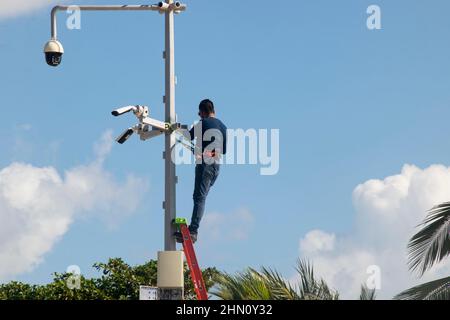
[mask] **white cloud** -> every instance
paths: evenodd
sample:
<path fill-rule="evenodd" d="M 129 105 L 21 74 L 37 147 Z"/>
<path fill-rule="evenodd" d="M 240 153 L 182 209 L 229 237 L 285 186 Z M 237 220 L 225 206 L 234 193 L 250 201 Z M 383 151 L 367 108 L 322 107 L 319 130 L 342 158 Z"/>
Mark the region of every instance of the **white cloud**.
<path fill-rule="evenodd" d="M 0 0 L 0 18 L 5 17 L 14 17 L 29 13 L 41 8 L 51 5 L 61 4 L 61 3 L 66 1 L 64 0 L 58 1 L 54 0 Z"/>
<path fill-rule="evenodd" d="M 147 185 L 146 181 L 129 175 L 125 182 L 117 182 L 112 173 L 103 169 L 103 160 L 111 149 L 112 135 L 108 130 L 95 146 L 96 159 L 92 163 L 72 168 L 61 174 L 53 167 L 36 167 L 30 164 L 20 163 L 14 163 L 0 170 L 0 280 L 9 279 L 24 272 L 30 271 L 42 261 L 44 257 L 67 231 L 74 219 L 93 216 L 99 217 L 109 225 L 113 225 L 120 221 L 125 216 L 135 211 L 140 202 Z"/>
<path fill-rule="evenodd" d="M 233 241 L 246 240 L 253 227 L 254 217 L 248 209 L 241 208 L 229 214 L 224 214 L 216 212 L 206 213 L 202 221 L 200 231 L 202 237 L 204 236 L 205 240 L 210 240 L 219 241 L 217 240 Z M 224 232 L 225 228 L 227 232 Z"/>
<path fill-rule="evenodd" d="M 310 253 L 331 251 L 334 247 L 335 241 L 335 234 L 329 234 L 320 230 L 313 230 L 306 235 L 300 242 L 300 249 L 302 252 L 307 254 Z"/>
<path fill-rule="evenodd" d="M 307 234 L 301 239 L 299 244 L 301 255 L 310 258 L 314 262 L 317 272 L 327 280 L 330 284 L 341 292 L 343 298 L 358 298 L 360 285 L 368 279 L 367 268 L 371 265 L 378 265 L 381 270 L 381 289 L 377 294 L 382 298 L 391 298 L 396 294 L 412 286 L 450 273 L 450 263 L 438 265 L 420 279 L 411 274 L 407 267 L 407 252 L 406 247 L 409 239 L 417 231 L 416 227 L 426 215 L 427 210 L 440 203 L 450 201 L 450 168 L 440 165 L 434 165 L 422 170 L 412 165 L 405 165 L 400 174 L 388 177 L 383 180 L 370 180 L 356 187 L 353 193 L 353 199 L 356 215 L 354 231 L 348 234 L 337 236 L 316 230 Z"/>
<path fill-rule="evenodd" d="M 113 146 L 114 138 L 113 139 L 113 134 L 111 130 L 107 130 L 109 131 L 104 132 L 99 141 L 95 142 L 94 145 L 94 151 L 97 161 L 102 163 L 110 152 Z"/>

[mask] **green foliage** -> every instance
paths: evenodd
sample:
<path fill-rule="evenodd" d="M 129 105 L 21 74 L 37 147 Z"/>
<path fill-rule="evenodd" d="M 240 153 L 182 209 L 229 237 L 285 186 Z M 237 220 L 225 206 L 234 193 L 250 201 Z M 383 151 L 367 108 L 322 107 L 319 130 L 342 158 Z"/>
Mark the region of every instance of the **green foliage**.
<path fill-rule="evenodd" d="M 93 267 L 102 275 L 97 278 L 88 279 L 82 276 L 79 278 L 80 284 L 79 289 L 73 288 L 69 288 L 68 283 L 73 283 L 73 275 L 68 273 L 60 274 L 56 272 L 52 283 L 45 285 L 31 285 L 18 282 L 11 282 L 6 284 L 0 285 L 0 300 L 135 300 L 139 299 L 139 285 L 157 286 L 157 261 L 152 260 L 142 265 L 138 265 L 133 267 L 128 265 L 121 258 L 114 258 L 105 263 L 96 263 Z M 185 283 L 185 299 L 196 299 L 194 288 L 186 263 L 184 275 Z M 214 268 L 208 268 L 202 271 L 207 289 L 211 288 L 214 284 L 213 278 L 217 277 L 218 271 Z"/>
<path fill-rule="evenodd" d="M 0 286 L 0 300 L 4 300 L 8 299 L 13 300 L 26 300 L 31 299 L 36 296 L 40 294 L 40 286 L 35 286 L 14 281 Z"/>
<path fill-rule="evenodd" d="M 185 270 L 184 277 L 185 289 L 184 298 L 187 300 L 197 300 L 197 297 L 194 289 L 194 285 L 191 278 L 189 271 L 187 269 L 187 264 L 185 264 Z M 206 287 L 208 292 L 215 284 L 215 280 L 216 278 L 220 273 L 217 269 L 213 267 L 214 268 L 207 268 L 203 270 L 202 271 L 203 278 L 205 283 L 205 287 Z"/>
<path fill-rule="evenodd" d="M 293 286 L 287 281 L 277 272 L 273 270 L 264 268 L 259 272 L 251 268 L 249 268 L 242 272 L 232 275 L 225 273 L 220 274 L 216 277 L 217 289 L 211 293 L 224 300 L 337 300 L 339 297 L 338 293 L 328 287 L 324 280 L 315 278 L 312 265 L 308 262 L 300 259 L 296 268 L 300 279 L 298 283 Z"/>
<path fill-rule="evenodd" d="M 73 275 L 68 273 L 59 274 L 55 272 L 53 282 L 47 285 L 41 286 L 36 286 L 39 294 L 28 299 L 37 300 L 93 300 L 108 299 L 109 297 L 97 287 L 96 279 L 87 279 L 83 276 L 79 277 L 80 283 L 79 289 L 73 289 L 69 288 L 68 283 L 73 283 Z"/>

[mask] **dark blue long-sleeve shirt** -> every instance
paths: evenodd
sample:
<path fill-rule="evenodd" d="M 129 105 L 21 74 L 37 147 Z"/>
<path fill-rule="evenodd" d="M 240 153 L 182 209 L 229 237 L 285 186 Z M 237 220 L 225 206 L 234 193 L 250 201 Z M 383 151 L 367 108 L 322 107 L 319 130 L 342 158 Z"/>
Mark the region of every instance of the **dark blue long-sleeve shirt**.
<path fill-rule="evenodd" d="M 222 121 L 214 117 L 209 117 L 201 120 L 190 130 L 190 134 L 191 140 L 197 139 L 197 146 L 200 146 L 199 142 L 202 141 L 201 148 L 202 152 L 204 151 L 207 146 L 213 142 L 219 146 L 213 150 L 208 150 L 217 152 L 221 154 L 226 154 L 227 136 L 227 128 Z M 205 140 L 205 133 L 211 135 L 211 139 Z M 201 131 L 199 130 L 201 126 Z"/>

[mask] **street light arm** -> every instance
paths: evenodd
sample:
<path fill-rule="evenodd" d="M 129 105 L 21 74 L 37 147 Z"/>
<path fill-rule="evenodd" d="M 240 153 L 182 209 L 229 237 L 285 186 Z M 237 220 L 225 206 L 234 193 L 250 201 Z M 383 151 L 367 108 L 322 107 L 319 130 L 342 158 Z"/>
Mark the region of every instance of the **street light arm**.
<path fill-rule="evenodd" d="M 180 12 L 186 10 L 186 5 L 179 2 L 175 2 L 171 4 L 168 4 L 164 2 L 160 2 L 160 3 L 152 5 L 80 5 L 82 6 L 74 5 L 58 5 L 54 7 L 51 11 L 51 38 L 56 41 L 57 37 L 57 26 L 56 15 L 58 11 L 66 11 L 69 9 L 76 8 L 82 11 L 157 11 L 163 13 L 167 11 L 171 11 Z"/>

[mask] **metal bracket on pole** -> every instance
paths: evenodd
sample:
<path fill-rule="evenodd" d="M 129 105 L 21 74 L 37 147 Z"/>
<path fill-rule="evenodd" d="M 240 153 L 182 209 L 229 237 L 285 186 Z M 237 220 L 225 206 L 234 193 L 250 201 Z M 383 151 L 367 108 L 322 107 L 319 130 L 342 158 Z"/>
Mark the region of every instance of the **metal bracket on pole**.
<path fill-rule="evenodd" d="M 152 129 L 152 130 L 144 132 L 143 131 L 140 135 L 140 139 L 143 141 L 148 140 L 155 137 L 160 135 L 164 133 L 164 131 L 156 129 Z"/>
<path fill-rule="evenodd" d="M 58 5 L 52 8 L 51 13 L 51 39 L 56 40 L 57 38 L 57 28 L 56 13 L 59 11 L 66 11 L 72 7 L 76 7 L 79 11 L 156 11 L 162 13 L 170 12 L 174 12 L 179 13 L 186 10 L 187 6 L 179 2 L 173 2 L 170 4 L 164 2 L 160 2 L 156 5 L 70 5 Z"/>
<path fill-rule="evenodd" d="M 132 127 L 128 129 L 115 140 L 121 144 L 127 141 L 130 136 L 134 133 L 137 133 L 143 141 L 156 137 L 164 133 L 172 133 L 177 130 L 183 129 L 187 129 L 187 125 L 182 125 L 179 123 L 169 123 L 158 120 L 148 117 L 149 113 L 149 108 L 146 106 L 136 105 L 138 106 L 130 106 L 119 108 L 111 112 L 115 116 L 119 116 L 127 113 L 132 111 L 138 119 L 139 123 Z"/>

